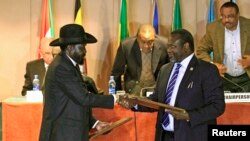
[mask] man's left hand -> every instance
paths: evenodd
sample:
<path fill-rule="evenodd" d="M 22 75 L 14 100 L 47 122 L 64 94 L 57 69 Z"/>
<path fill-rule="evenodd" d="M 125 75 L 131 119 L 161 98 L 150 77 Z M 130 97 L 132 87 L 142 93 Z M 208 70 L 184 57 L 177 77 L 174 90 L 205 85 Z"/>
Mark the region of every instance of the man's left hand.
<path fill-rule="evenodd" d="M 165 109 L 165 112 L 167 112 L 172 115 L 174 115 L 172 116 L 178 120 L 187 120 L 188 122 L 189 118 L 189 113 L 188 115 L 187 111 L 182 112 L 176 111 Z"/>
<path fill-rule="evenodd" d="M 98 131 L 108 127 L 112 125 L 112 123 L 99 121 L 96 126 L 96 128 Z"/>
<path fill-rule="evenodd" d="M 241 58 L 243 59 L 239 59 L 238 62 L 243 68 L 247 68 L 250 67 L 250 55 L 245 55 Z"/>

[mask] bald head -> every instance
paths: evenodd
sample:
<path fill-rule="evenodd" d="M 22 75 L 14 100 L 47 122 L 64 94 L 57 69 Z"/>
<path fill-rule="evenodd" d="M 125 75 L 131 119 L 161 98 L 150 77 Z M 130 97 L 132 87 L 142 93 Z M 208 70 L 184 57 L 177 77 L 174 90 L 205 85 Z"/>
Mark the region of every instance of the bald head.
<path fill-rule="evenodd" d="M 47 37 L 41 39 L 40 48 L 40 54 L 46 64 L 50 64 L 52 62 L 53 58 L 52 52 L 52 48 L 53 47 L 49 46 L 49 43 L 54 39 L 52 38 L 45 38 Z"/>
<path fill-rule="evenodd" d="M 143 26 L 142 24 L 138 30 L 137 36 L 138 36 L 145 38 L 149 38 L 147 39 L 152 38 L 155 36 L 155 31 L 153 26 L 149 24 L 144 24 Z"/>
<path fill-rule="evenodd" d="M 143 25 L 138 29 L 137 36 L 137 40 L 139 44 L 140 49 L 145 53 L 149 53 L 152 49 L 154 40 L 155 40 L 155 31 L 153 26 L 149 24 L 145 24 Z"/>

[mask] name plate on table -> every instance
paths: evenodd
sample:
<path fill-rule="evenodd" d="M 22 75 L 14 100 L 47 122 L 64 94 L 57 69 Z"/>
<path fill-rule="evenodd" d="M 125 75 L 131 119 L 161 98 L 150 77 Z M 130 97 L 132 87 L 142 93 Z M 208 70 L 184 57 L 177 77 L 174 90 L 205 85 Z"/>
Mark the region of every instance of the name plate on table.
<path fill-rule="evenodd" d="M 225 93 L 225 101 L 226 103 L 241 102 L 250 102 L 250 93 Z"/>
<path fill-rule="evenodd" d="M 43 102 L 43 96 L 42 91 L 27 91 L 26 94 L 26 101 L 29 102 Z"/>

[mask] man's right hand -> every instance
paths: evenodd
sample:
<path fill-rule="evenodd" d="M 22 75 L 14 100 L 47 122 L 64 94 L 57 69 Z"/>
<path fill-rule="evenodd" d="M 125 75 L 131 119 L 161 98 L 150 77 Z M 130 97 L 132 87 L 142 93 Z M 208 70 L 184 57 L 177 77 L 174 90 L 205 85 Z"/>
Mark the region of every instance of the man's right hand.
<path fill-rule="evenodd" d="M 226 73 L 227 69 L 225 65 L 223 64 L 218 63 L 214 63 L 213 62 L 214 66 L 215 64 L 218 69 L 221 76 L 224 76 L 224 73 Z"/>

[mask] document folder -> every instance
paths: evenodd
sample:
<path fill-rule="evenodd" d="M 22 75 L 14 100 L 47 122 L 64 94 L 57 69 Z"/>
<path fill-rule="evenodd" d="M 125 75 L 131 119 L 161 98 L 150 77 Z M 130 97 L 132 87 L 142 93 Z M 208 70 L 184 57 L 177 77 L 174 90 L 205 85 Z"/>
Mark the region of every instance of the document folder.
<path fill-rule="evenodd" d="M 117 127 L 122 125 L 131 120 L 133 118 L 131 117 L 126 117 L 128 118 L 123 118 L 113 123 L 112 124 L 112 125 L 108 127 L 98 131 L 96 131 L 93 133 L 89 135 L 90 139 L 90 140 L 100 135 L 102 135 L 112 130 L 113 129 L 117 128 Z"/>

